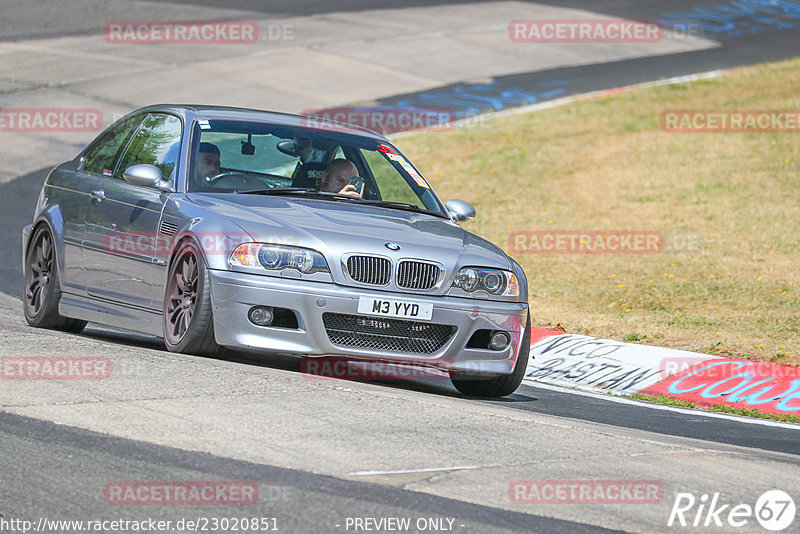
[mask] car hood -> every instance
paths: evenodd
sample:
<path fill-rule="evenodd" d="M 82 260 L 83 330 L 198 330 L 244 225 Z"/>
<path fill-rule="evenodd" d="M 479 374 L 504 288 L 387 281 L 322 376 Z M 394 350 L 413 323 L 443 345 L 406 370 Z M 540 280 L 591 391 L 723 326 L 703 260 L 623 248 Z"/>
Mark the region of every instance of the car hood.
<path fill-rule="evenodd" d="M 463 266 L 480 266 L 512 270 L 511 261 L 501 249 L 492 243 L 463 229 L 450 220 L 430 215 L 380 207 L 359 205 L 345 201 L 239 194 L 194 194 L 188 196 L 193 202 L 230 220 L 242 228 L 257 242 L 284 244 L 316 249 L 326 257 L 334 277 L 339 282 L 347 282 L 341 274 L 340 259 L 344 254 L 353 253 L 377 254 L 388 257 L 395 261 L 405 257 L 439 262 L 446 268 L 448 278 L 453 278 L 455 270 Z M 386 243 L 393 243 L 401 247 L 396 252 L 388 249 Z"/>

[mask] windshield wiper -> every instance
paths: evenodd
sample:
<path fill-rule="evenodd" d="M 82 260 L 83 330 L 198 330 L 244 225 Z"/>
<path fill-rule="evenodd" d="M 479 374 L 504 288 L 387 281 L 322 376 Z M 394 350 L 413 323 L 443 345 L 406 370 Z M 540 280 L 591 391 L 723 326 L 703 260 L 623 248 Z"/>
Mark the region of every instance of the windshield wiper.
<path fill-rule="evenodd" d="M 393 201 L 364 199 L 350 195 L 339 193 L 324 192 L 313 188 L 302 188 L 289 187 L 285 188 L 270 188 L 247 190 L 235 190 L 236 193 L 241 194 L 285 195 L 308 195 L 319 196 L 333 199 L 350 201 L 357 204 L 375 206 L 398 209 L 433 215 L 447 218 L 444 214 L 436 212 L 408 203 Z"/>
<path fill-rule="evenodd" d="M 242 194 L 286 195 L 306 195 L 321 196 L 327 198 L 346 200 L 362 201 L 362 199 L 349 195 L 338 193 L 333 193 L 321 191 L 313 188 L 303 188 L 287 187 L 285 188 L 270 188 L 247 190 L 234 190 L 235 193 Z"/>
<path fill-rule="evenodd" d="M 411 211 L 445 217 L 443 214 L 426 209 L 413 204 L 395 201 L 377 200 L 370 200 L 354 198 L 355 201 L 363 204 Z"/>
<path fill-rule="evenodd" d="M 314 194 L 321 193 L 317 190 L 312 188 L 285 187 L 283 188 L 270 188 L 246 190 L 233 190 L 239 194 L 256 194 L 279 195 L 306 194 Z"/>

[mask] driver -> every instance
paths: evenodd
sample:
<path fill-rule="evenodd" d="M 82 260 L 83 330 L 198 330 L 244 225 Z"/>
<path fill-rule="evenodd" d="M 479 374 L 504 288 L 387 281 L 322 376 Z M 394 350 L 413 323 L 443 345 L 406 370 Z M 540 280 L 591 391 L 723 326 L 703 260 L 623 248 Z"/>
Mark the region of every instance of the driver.
<path fill-rule="evenodd" d="M 331 161 L 321 175 L 321 191 L 348 195 L 361 198 L 364 191 L 364 185 L 362 184 L 361 191 L 357 191 L 354 185 L 347 184 L 351 176 L 358 176 L 358 171 L 355 165 L 348 160 L 339 158 Z"/>
<path fill-rule="evenodd" d="M 199 146 L 199 152 L 197 160 L 195 178 L 198 183 L 207 183 L 213 177 L 221 173 L 220 149 L 215 145 L 208 142 L 201 142 Z"/>

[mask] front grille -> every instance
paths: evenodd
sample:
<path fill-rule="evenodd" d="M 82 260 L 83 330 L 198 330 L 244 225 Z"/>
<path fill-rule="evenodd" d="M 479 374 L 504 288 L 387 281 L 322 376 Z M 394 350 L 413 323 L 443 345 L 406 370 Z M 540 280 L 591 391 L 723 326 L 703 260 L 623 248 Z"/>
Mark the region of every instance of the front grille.
<path fill-rule="evenodd" d="M 391 277 L 391 263 L 389 259 L 381 257 L 353 255 L 347 259 L 347 268 L 349 275 L 354 281 L 365 284 L 380 286 L 388 285 Z"/>
<path fill-rule="evenodd" d="M 415 261 L 400 261 L 398 268 L 396 283 L 398 287 L 409 289 L 429 289 L 435 286 L 439 280 L 441 272 L 441 268 L 437 265 L 425 262 Z"/>
<path fill-rule="evenodd" d="M 323 322 L 331 344 L 347 347 L 353 347 L 393 352 L 423 354 L 431 354 L 437 351 L 448 342 L 456 330 L 455 326 L 394 319 L 330 313 L 323 313 Z"/>

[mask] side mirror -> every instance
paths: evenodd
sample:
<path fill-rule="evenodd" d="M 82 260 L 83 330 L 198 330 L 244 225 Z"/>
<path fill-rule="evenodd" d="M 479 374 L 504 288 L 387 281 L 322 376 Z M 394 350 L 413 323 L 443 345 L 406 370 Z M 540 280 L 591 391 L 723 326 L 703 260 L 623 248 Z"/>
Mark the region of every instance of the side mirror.
<path fill-rule="evenodd" d="M 168 184 L 162 182 L 162 173 L 160 169 L 154 165 L 144 164 L 139 164 L 128 167 L 123 173 L 123 177 L 125 181 L 135 185 L 156 188 L 162 190 L 169 190 Z"/>
<path fill-rule="evenodd" d="M 446 202 L 445 206 L 454 222 L 466 222 L 475 218 L 476 214 L 475 208 L 470 204 L 468 202 L 456 199 L 451 199 Z"/>

